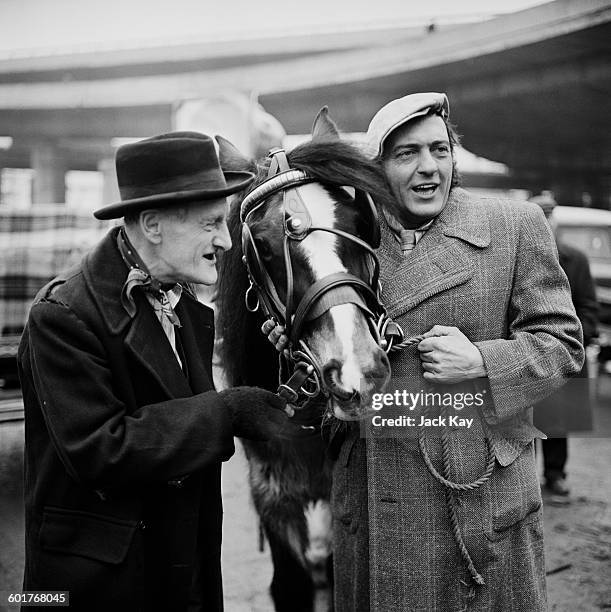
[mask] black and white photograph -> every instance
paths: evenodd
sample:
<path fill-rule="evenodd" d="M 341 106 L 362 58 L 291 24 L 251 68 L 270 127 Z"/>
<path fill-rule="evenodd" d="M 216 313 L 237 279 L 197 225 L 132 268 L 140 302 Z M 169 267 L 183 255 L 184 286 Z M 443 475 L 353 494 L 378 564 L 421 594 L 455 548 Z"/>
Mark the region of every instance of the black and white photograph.
<path fill-rule="evenodd" d="M 57 608 L 88 612 L 593 612 L 611 607 L 611 0 L 520 0 L 417 3 L 404 0 L 215 1 L 195 0 L 0 0 L 0 612 Z"/>

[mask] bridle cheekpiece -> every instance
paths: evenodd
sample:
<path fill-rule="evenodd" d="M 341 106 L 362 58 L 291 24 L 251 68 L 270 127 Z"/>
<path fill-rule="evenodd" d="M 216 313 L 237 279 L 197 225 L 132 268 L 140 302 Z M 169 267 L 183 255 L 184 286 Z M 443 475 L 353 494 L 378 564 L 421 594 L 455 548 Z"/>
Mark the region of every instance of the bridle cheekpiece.
<path fill-rule="evenodd" d="M 269 154 L 271 161 L 267 179 L 248 193 L 241 204 L 242 239 L 243 261 L 247 268 L 250 284 L 245 297 L 247 310 L 254 312 L 261 309 L 266 317 L 284 326 L 289 340 L 288 358 L 280 355 L 280 382 L 278 394 L 297 407 L 303 407 L 307 402 L 321 394 L 329 398 L 331 392 L 324 381 L 320 365 L 310 349 L 301 337 L 304 325 L 310 320 L 322 314 L 333 306 L 352 302 L 363 310 L 375 340 L 387 352 L 404 338 L 402 331 L 389 317 L 380 300 L 379 264 L 375 251 L 379 243 L 379 225 L 375 205 L 368 194 L 363 194 L 370 215 L 369 224 L 371 235 L 368 242 L 357 236 L 336 228 L 314 226 L 307 207 L 299 192 L 300 186 L 320 181 L 302 170 L 290 168 L 284 149 L 272 149 Z M 352 242 L 370 255 L 373 266 L 369 283 L 348 272 L 337 272 L 321 278 L 308 288 L 299 303 L 295 305 L 293 269 L 289 246 L 291 241 L 301 241 L 314 231 L 330 232 Z M 259 253 L 249 225 L 249 217 L 265 204 L 269 197 L 278 193 L 283 193 L 284 226 L 283 249 L 286 280 L 286 300 L 282 301 Z"/>

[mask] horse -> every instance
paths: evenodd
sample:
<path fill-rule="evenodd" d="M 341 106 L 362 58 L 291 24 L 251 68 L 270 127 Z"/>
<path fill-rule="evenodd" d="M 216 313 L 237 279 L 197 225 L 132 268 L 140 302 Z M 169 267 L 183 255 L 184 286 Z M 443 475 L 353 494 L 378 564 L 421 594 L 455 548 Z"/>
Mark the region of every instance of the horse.
<path fill-rule="evenodd" d="M 314 121 L 311 140 L 287 153 L 278 149 L 260 163 L 245 157 L 223 137 L 217 137 L 222 168 L 229 170 L 249 170 L 258 176 L 249 194 L 240 194 L 230 209 L 228 222 L 234 246 L 221 260 L 216 302 L 220 359 L 228 385 L 255 385 L 276 391 L 280 379 L 279 391 L 296 407 L 293 418 L 304 429 L 304 436 L 291 441 L 243 442 L 249 465 L 249 480 L 252 498 L 271 551 L 274 570 L 270 591 L 277 612 L 332 611 L 332 520 L 330 508 L 331 460 L 327 445 L 344 421 L 358 420 L 369 410 L 373 394 L 383 389 L 391 375 L 386 350 L 395 338 L 383 335 L 389 320 L 378 298 L 378 264 L 374 249 L 379 245 L 379 226 L 373 198 L 380 205 L 392 205 L 392 197 L 380 169 L 354 145 L 341 140 L 337 128 L 324 107 Z M 289 357 L 280 356 L 259 330 L 265 317 L 284 324 L 290 341 Z"/>

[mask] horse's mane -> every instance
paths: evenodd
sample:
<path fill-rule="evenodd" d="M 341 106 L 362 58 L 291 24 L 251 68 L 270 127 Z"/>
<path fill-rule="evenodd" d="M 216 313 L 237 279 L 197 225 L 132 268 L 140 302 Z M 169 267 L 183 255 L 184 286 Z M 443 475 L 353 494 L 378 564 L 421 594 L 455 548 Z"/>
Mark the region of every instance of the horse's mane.
<path fill-rule="evenodd" d="M 259 314 L 253 315 L 246 310 L 244 296 L 248 286 L 247 274 L 242 262 L 240 208 L 241 202 L 246 193 L 235 198 L 230 211 L 228 223 L 233 243 L 233 248 L 222 256 L 219 268 L 219 279 L 217 289 L 217 337 L 222 340 L 220 344 L 220 356 L 229 385 L 254 384 L 276 390 L 277 384 L 277 353 L 260 331 L 262 320 Z M 369 193 L 380 207 L 393 207 L 393 198 L 379 165 L 365 156 L 354 144 L 339 140 L 329 140 L 321 142 L 312 141 L 299 145 L 287 154 L 290 166 L 304 171 L 321 183 L 339 186 L 351 186 Z M 250 169 L 258 174 L 253 186 L 259 185 L 266 178 L 270 160 L 265 160 Z"/>

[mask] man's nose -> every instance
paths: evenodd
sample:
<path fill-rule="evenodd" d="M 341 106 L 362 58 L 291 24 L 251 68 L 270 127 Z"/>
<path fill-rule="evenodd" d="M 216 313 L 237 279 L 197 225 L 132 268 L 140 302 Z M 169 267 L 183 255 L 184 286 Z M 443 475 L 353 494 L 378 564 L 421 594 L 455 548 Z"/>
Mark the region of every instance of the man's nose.
<path fill-rule="evenodd" d="M 228 250 L 232 247 L 232 242 L 229 230 L 225 220 L 220 227 L 214 239 L 214 246 L 223 250 Z"/>
<path fill-rule="evenodd" d="M 419 159 L 418 172 L 425 174 L 430 174 L 434 173 L 437 169 L 437 164 L 435 159 L 431 153 L 428 149 L 423 149 L 420 154 Z"/>

